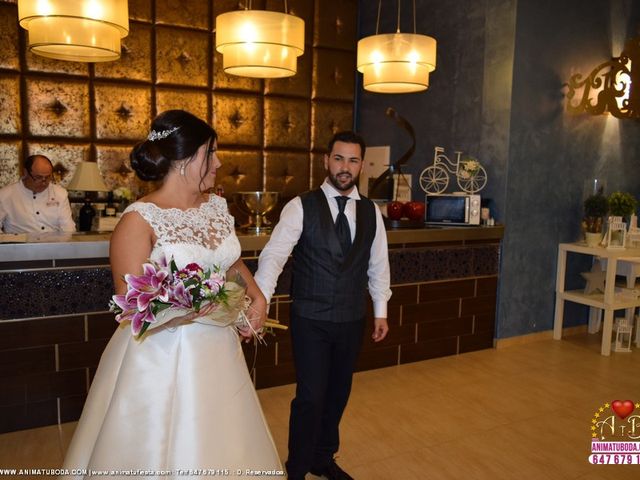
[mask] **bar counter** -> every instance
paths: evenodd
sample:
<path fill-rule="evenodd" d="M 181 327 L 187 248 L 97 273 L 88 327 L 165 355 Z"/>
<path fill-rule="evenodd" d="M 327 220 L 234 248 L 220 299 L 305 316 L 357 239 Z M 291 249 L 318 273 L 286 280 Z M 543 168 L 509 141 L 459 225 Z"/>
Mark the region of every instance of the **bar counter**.
<path fill-rule="evenodd" d="M 59 233 L 43 233 L 28 234 L 26 242 L 12 243 L 0 243 L 0 263 L 44 260 L 94 258 L 107 258 L 109 245 L 110 233 L 88 232 L 71 234 Z M 427 227 L 420 229 L 388 229 L 387 234 L 388 242 L 390 246 L 443 242 L 459 242 L 489 240 L 500 241 L 505 229 L 501 226 L 493 227 Z M 269 234 L 251 235 L 237 231 L 243 251 L 260 251 L 269 239 Z M 0 264 L 0 271 L 5 269 Z"/>
<path fill-rule="evenodd" d="M 107 308 L 113 289 L 108 257 L 110 233 L 89 233 L 85 234 L 36 234 L 27 238 L 28 243 L 0 243 L 0 358 L 0 433 L 76 420 L 80 415 L 88 389 L 103 350 L 117 325 Z M 500 249 L 504 228 L 497 226 L 406 229 L 387 230 L 393 295 L 388 306 L 389 336 L 377 345 L 371 339 L 373 311 L 370 307 L 358 370 L 378 368 L 493 347 Z M 243 345 L 248 367 L 257 388 L 293 383 L 295 378 L 288 332 L 277 331 L 273 336 L 267 336 L 267 346 Z M 269 315 L 287 326 L 289 320 L 291 271 L 288 264 L 279 279 Z M 251 271 L 256 271 L 258 254 L 269 239 L 268 235 L 249 235 L 238 232 L 245 262 Z"/>

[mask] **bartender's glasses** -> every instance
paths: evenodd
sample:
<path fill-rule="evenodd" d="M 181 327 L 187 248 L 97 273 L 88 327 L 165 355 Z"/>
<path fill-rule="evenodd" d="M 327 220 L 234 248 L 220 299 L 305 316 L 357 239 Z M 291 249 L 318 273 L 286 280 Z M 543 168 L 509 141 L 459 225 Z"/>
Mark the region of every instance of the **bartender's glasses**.
<path fill-rule="evenodd" d="M 28 172 L 30 177 L 35 181 L 38 182 L 43 183 L 47 183 L 51 181 L 53 177 L 53 174 L 45 175 L 34 175 L 30 172 Z"/>

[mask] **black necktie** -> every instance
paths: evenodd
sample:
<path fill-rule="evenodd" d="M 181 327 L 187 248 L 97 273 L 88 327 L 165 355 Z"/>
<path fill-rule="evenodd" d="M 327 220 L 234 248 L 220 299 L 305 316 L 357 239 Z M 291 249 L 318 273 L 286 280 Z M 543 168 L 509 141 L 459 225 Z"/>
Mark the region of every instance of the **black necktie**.
<path fill-rule="evenodd" d="M 348 221 L 344 212 L 348 197 L 340 195 L 340 196 L 335 197 L 338 205 L 339 212 L 336 218 L 335 227 L 337 236 L 340 243 L 344 255 L 346 256 L 351 246 L 351 235 Z"/>

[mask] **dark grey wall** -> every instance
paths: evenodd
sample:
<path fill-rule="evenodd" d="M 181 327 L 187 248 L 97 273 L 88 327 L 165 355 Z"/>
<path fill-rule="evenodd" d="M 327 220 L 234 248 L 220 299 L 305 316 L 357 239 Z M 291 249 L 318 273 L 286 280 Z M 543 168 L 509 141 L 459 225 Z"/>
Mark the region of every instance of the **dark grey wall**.
<path fill-rule="evenodd" d="M 411 122 L 418 135 L 417 149 L 406 170 L 414 175 L 414 199 L 422 196 L 416 180 L 422 169 L 432 162 L 434 145 L 444 146 L 449 154 L 456 148 L 478 157 L 488 171 L 489 183 L 482 196 L 491 199 L 492 214 L 506 225 L 499 292 L 497 336 L 501 338 L 552 329 L 557 243 L 579 240 L 584 183 L 594 177 L 606 179 L 607 191 L 626 190 L 640 198 L 640 122 L 606 116 L 570 115 L 564 111 L 564 83 L 576 72 L 587 74 L 597 65 L 619 54 L 625 39 L 638 33 L 640 22 L 640 2 L 629 0 L 488 0 L 481 2 L 470 0 L 416 0 L 418 31 L 438 39 L 437 70 L 432 74 L 429 91 L 406 95 L 383 95 L 360 92 L 357 101 L 357 126 L 371 145 L 392 145 L 392 159 L 398 158 L 408 147 L 409 139 L 383 112 L 390 105 Z M 360 37 L 375 33 L 376 2 L 360 2 Z M 568 306 L 566 326 L 587 322 L 584 307 Z M 382 13 L 381 32 L 395 31 L 395 12 L 387 4 Z M 405 2 L 401 31 L 411 30 L 410 2 Z M 576 261 L 569 266 L 574 271 L 584 270 L 584 262 Z"/>

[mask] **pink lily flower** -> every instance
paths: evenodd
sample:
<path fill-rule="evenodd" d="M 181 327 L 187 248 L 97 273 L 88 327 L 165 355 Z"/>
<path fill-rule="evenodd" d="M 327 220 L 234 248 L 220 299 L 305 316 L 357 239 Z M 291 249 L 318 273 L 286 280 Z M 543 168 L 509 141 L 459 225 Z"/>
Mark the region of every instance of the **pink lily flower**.
<path fill-rule="evenodd" d="M 169 295 L 170 301 L 174 306 L 188 308 L 192 308 L 192 296 L 188 289 L 187 290 L 182 282 L 178 281 L 178 282 L 170 286 Z"/>
<path fill-rule="evenodd" d="M 217 273 L 212 273 L 210 277 L 206 280 L 202 282 L 203 294 L 208 297 L 212 297 L 218 294 L 225 282 L 224 277 Z"/>
<path fill-rule="evenodd" d="M 138 311 L 142 312 L 149 308 L 149 304 L 154 300 L 158 300 L 166 303 L 169 299 L 168 282 L 167 278 L 169 274 L 166 270 L 159 269 L 158 271 L 154 265 L 147 263 L 143 265 L 143 275 L 138 276 L 130 274 L 125 274 L 125 281 L 129 288 L 127 295 L 130 299 L 135 296 L 137 301 L 137 305 Z"/>
<path fill-rule="evenodd" d="M 131 324 L 132 332 L 133 335 L 138 335 L 140 332 L 145 322 L 152 323 L 156 323 L 156 318 L 152 312 L 150 308 L 140 312 L 136 312 L 133 316 Z"/>
<path fill-rule="evenodd" d="M 121 312 L 115 316 L 115 320 L 120 323 L 124 321 L 130 320 L 137 311 L 137 301 L 134 296 L 134 298 L 127 298 L 127 295 L 113 295 L 112 298 L 113 302 L 120 308 Z"/>

